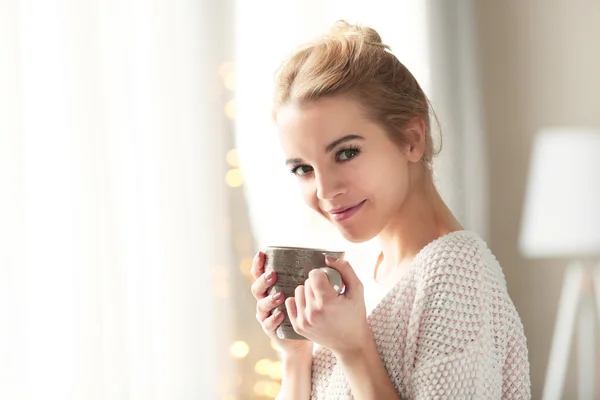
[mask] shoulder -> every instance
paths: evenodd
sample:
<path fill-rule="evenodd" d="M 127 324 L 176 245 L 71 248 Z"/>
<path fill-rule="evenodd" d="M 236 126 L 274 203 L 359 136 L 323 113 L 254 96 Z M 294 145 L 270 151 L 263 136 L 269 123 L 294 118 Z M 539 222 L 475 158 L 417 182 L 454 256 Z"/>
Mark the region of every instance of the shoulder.
<path fill-rule="evenodd" d="M 415 273 L 418 283 L 427 286 L 445 284 L 462 284 L 474 289 L 479 285 L 475 284 L 484 280 L 491 280 L 501 285 L 505 285 L 505 280 L 499 263 L 488 247 L 486 243 L 480 236 L 473 232 L 464 230 L 450 233 L 435 240 L 424 247 L 415 258 Z"/>

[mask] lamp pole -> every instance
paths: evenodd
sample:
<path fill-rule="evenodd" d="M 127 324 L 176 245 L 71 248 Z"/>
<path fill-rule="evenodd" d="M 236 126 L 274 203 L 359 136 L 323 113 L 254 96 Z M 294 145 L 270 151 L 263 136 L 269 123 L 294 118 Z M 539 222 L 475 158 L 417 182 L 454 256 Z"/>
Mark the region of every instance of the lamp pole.
<path fill-rule="evenodd" d="M 580 261 L 570 262 L 566 269 L 559 303 L 551 349 L 547 367 L 546 379 L 542 397 L 543 400 L 559 400 L 562 396 L 572 341 L 573 331 L 577 322 L 578 328 L 578 391 L 580 400 L 593 400 L 595 395 L 595 378 L 596 340 L 594 302 L 594 288 L 596 293 L 595 297 L 598 304 L 598 317 L 600 321 L 600 264 L 591 269 Z"/>

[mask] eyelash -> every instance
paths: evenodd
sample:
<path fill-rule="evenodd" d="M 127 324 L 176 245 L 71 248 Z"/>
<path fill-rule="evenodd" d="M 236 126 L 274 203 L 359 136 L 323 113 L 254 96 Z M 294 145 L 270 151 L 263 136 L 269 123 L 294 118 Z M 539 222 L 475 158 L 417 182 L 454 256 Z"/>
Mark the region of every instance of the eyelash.
<path fill-rule="evenodd" d="M 335 157 L 337 162 L 342 163 L 350 161 L 354 159 L 359 155 L 361 151 L 361 147 L 358 145 L 351 145 L 341 149 L 337 152 Z M 299 165 L 290 169 L 290 173 L 299 177 L 303 177 L 310 172 L 312 172 L 312 170 L 308 172 L 304 173 L 304 175 L 298 175 L 297 172 L 301 167 L 307 167 L 307 165 Z M 353 151 L 354 155 L 346 160 L 340 160 L 340 155 L 348 151 Z"/>

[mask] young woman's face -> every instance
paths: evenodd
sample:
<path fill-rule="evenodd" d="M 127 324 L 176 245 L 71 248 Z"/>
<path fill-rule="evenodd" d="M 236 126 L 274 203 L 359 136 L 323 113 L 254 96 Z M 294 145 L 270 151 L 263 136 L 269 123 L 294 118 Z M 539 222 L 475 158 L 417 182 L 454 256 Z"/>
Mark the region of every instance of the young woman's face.
<path fill-rule="evenodd" d="M 367 119 L 358 102 L 349 97 L 339 96 L 319 100 L 303 106 L 287 105 L 279 111 L 277 118 L 280 139 L 287 161 L 287 165 L 298 181 L 305 203 L 333 223 L 348 241 L 363 242 L 371 239 L 380 233 L 401 208 L 410 187 L 410 163 L 418 158 L 409 150 L 405 151 L 392 141 L 381 126 Z"/>

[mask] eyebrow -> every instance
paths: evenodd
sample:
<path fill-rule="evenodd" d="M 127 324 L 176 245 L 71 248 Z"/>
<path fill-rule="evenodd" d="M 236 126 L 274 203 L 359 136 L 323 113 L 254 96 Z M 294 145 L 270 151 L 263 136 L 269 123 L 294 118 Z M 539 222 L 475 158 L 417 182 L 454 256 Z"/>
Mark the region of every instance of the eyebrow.
<path fill-rule="evenodd" d="M 348 141 L 357 139 L 364 140 L 362 136 L 354 134 L 350 134 L 337 139 L 325 147 L 325 152 L 328 153 L 332 151 L 338 146 L 343 143 Z M 298 158 L 292 158 L 286 160 L 286 164 L 296 164 L 302 162 L 302 159 Z"/>

